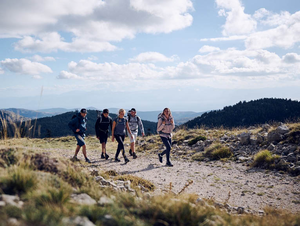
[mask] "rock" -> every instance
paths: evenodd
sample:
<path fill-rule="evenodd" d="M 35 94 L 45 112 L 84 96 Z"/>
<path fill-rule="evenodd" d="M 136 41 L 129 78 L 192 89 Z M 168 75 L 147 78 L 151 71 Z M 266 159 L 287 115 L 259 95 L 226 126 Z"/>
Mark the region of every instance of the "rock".
<path fill-rule="evenodd" d="M 96 181 L 97 182 L 105 180 L 102 176 L 97 176 L 94 178 Z"/>
<path fill-rule="evenodd" d="M 275 129 L 273 132 L 272 130 L 269 134 L 268 132 L 267 138 L 270 143 L 273 142 L 279 142 L 283 140 L 284 138 L 284 136 L 276 131 Z"/>
<path fill-rule="evenodd" d="M 105 196 L 103 196 L 103 198 L 102 196 L 98 202 L 98 204 L 102 206 L 106 205 L 110 205 L 113 204 L 113 200 Z"/>
<path fill-rule="evenodd" d="M 148 143 L 155 143 L 154 139 L 150 139 L 149 138 Z"/>
<path fill-rule="evenodd" d="M 297 158 L 296 160 L 296 156 L 292 153 L 290 153 L 289 155 L 288 153 L 286 160 L 289 162 L 296 162 Z"/>
<path fill-rule="evenodd" d="M 280 126 L 276 128 L 276 132 L 283 135 L 287 134 L 289 132 L 289 128 L 284 124 L 280 125 Z"/>
<path fill-rule="evenodd" d="M 8 221 L 8 225 L 11 226 L 17 226 L 21 225 L 19 221 L 15 218 L 9 218 Z"/>
<path fill-rule="evenodd" d="M 258 143 L 257 139 L 253 136 L 251 136 L 250 139 L 250 144 L 253 145 L 257 145 Z"/>
<path fill-rule="evenodd" d="M 95 226 L 95 224 L 94 224 L 86 217 L 76 216 L 78 217 L 68 217 L 68 218 L 66 217 L 62 219 L 62 221 L 63 225 L 70 226 Z"/>
<path fill-rule="evenodd" d="M 298 167 L 294 167 L 291 171 L 291 174 L 294 176 L 299 176 L 300 174 L 300 166 L 296 166 Z"/>
<path fill-rule="evenodd" d="M 74 201 L 72 202 L 77 203 L 83 205 L 93 205 L 97 203 L 94 199 L 89 196 L 88 194 L 83 193 L 81 194 L 72 194 L 71 197 L 71 201 Z"/>
<path fill-rule="evenodd" d="M 274 151 L 276 147 L 274 144 L 270 144 L 267 149 L 267 150 L 272 151 Z"/>
<path fill-rule="evenodd" d="M 243 214 L 245 212 L 245 208 L 243 207 L 238 207 L 237 210 L 238 215 L 239 214 Z"/>
<path fill-rule="evenodd" d="M 240 144 L 243 145 L 249 145 L 250 143 L 250 133 L 246 133 L 244 131 L 241 135 L 240 133 Z"/>
<path fill-rule="evenodd" d="M 266 132 L 268 132 L 268 130 L 269 130 L 271 126 L 269 124 L 265 124 L 262 126 L 262 130 Z"/>
<path fill-rule="evenodd" d="M 31 164 L 34 165 L 37 169 L 37 170 L 49 172 L 56 173 L 58 172 L 58 160 L 54 158 L 50 158 L 49 155 L 49 153 L 43 153 L 39 154 L 36 154 L 32 156 L 31 157 Z"/>
<path fill-rule="evenodd" d="M 6 204 L 4 201 L 0 201 L 0 207 L 4 207 Z"/>
<path fill-rule="evenodd" d="M 3 194 L 1 195 L 0 196 L 0 200 L 2 200 L 6 205 L 10 205 L 15 206 L 19 208 L 23 208 L 22 207 L 24 203 L 21 201 L 20 200 L 18 196 L 10 195 Z"/>
<path fill-rule="evenodd" d="M 258 214 L 260 215 L 264 215 L 265 214 L 264 210 L 258 210 Z"/>
<path fill-rule="evenodd" d="M 264 141 L 265 140 L 263 135 L 259 134 L 257 136 L 257 142 L 258 144 L 262 144 Z"/>

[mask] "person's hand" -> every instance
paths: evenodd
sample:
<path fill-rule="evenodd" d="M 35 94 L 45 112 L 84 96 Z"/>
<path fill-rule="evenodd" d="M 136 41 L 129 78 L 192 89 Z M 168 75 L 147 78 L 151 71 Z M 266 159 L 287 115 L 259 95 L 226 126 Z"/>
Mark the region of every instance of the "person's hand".
<path fill-rule="evenodd" d="M 170 120 L 171 124 L 175 124 L 174 123 L 173 119 Z"/>
<path fill-rule="evenodd" d="M 142 133 L 142 137 L 146 136 L 144 135 L 146 134 Z"/>
<path fill-rule="evenodd" d="M 98 140 L 100 140 L 100 137 L 97 137 Z"/>
<path fill-rule="evenodd" d="M 133 135 L 131 134 L 130 133 L 131 139 L 133 139 Z"/>
<path fill-rule="evenodd" d="M 80 130 L 81 129 L 76 129 L 76 132 L 79 132 Z"/>
<path fill-rule="evenodd" d="M 112 142 L 114 142 L 114 136 L 112 136 Z"/>
<path fill-rule="evenodd" d="M 164 119 L 162 122 L 162 124 L 164 124 L 165 126 L 166 123 Z"/>

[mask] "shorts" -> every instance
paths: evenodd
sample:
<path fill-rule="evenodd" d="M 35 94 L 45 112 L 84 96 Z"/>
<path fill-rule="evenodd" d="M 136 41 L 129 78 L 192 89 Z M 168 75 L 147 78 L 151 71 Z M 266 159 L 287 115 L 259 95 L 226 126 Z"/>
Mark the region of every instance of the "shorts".
<path fill-rule="evenodd" d="M 108 133 L 102 132 L 100 132 L 99 135 L 100 142 L 101 144 L 104 143 L 106 144 L 107 143 Z"/>
<path fill-rule="evenodd" d="M 129 133 L 130 143 L 135 142 L 136 142 L 137 137 L 138 133 L 136 132 L 131 132 L 133 139 L 131 137 Z"/>
<path fill-rule="evenodd" d="M 75 133 L 75 137 L 77 141 L 77 145 L 81 146 L 80 147 L 85 145 L 85 140 L 84 142 L 85 135 L 83 134 L 84 135 L 76 134 Z"/>

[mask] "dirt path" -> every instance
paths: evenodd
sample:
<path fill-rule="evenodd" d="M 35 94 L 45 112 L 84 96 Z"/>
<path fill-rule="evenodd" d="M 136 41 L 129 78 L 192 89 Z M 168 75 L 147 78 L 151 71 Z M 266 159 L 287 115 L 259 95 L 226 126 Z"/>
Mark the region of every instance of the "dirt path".
<path fill-rule="evenodd" d="M 106 171 L 113 170 L 120 174 L 131 174 L 148 180 L 155 184 L 157 193 L 170 189 L 170 183 L 172 183 L 172 191 L 177 193 L 184 187 L 187 182 L 192 180 L 194 182 L 186 188 L 184 192 L 195 193 L 204 198 L 211 198 L 218 202 L 223 203 L 227 200 L 229 205 L 257 211 L 262 209 L 267 206 L 289 210 L 293 212 L 300 212 L 300 181 L 299 177 L 292 177 L 282 174 L 260 170 L 250 170 L 245 166 L 233 162 L 223 163 L 219 161 L 208 163 L 191 162 L 186 160 L 173 160 L 174 167 L 167 167 L 158 161 L 157 155 L 153 154 L 139 154 L 137 159 L 130 158 L 130 162 L 125 165 L 122 157 L 120 163 L 113 162 L 113 159 L 104 160 L 100 159 L 99 151 L 89 149 L 88 154 L 92 163 L 89 165 L 83 161 L 82 153 L 78 156 L 82 161 L 83 165 L 90 168 L 94 168 Z M 68 159 L 73 155 L 73 151 L 56 151 Z M 115 153 L 109 153 L 112 157 Z"/>

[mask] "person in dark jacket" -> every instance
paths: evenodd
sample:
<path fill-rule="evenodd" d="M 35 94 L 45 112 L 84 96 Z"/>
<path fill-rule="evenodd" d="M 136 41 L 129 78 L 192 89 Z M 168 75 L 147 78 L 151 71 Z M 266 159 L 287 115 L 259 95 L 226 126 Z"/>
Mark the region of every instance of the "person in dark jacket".
<path fill-rule="evenodd" d="M 112 130 L 112 119 L 109 115 L 109 111 L 108 109 L 104 109 L 101 115 L 97 120 L 95 126 L 96 137 L 99 139 L 102 146 L 102 150 L 101 159 L 106 159 L 106 161 L 109 157 L 109 156 L 106 152 L 106 146 L 108 135 L 109 127 L 109 125 Z"/>
<path fill-rule="evenodd" d="M 70 129 L 74 132 L 75 137 L 77 141 L 77 146 L 76 148 L 74 158 L 73 156 L 72 160 L 76 161 L 80 161 L 79 160 L 77 157 L 77 155 L 81 147 L 82 147 L 82 151 L 85 158 L 86 162 L 91 163 L 86 154 L 86 145 L 84 140 L 85 138 L 86 127 L 87 121 L 86 114 L 87 116 L 87 110 L 83 108 L 84 109 L 81 109 L 80 113 L 77 113 L 75 117 L 70 121 L 68 125 Z"/>

